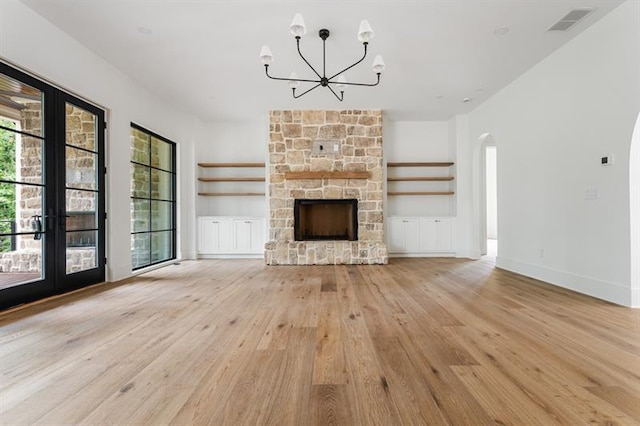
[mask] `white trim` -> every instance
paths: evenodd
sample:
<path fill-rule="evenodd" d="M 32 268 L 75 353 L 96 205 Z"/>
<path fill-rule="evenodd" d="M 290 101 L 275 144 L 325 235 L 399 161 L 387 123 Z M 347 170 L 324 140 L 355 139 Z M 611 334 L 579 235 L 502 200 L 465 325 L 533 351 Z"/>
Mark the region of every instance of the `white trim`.
<path fill-rule="evenodd" d="M 436 252 L 424 253 L 389 253 L 389 258 L 412 258 L 433 257 L 455 257 L 455 253 L 451 252 Z"/>
<path fill-rule="evenodd" d="M 181 258 L 177 258 L 171 260 L 139 269 L 135 270 L 129 270 L 129 276 L 121 279 L 124 279 L 139 275 L 158 269 L 175 264 L 182 262 L 184 260 Z"/>
<path fill-rule="evenodd" d="M 632 307 L 631 293 L 629 287 L 625 285 L 613 283 L 556 270 L 540 266 L 502 257 L 496 257 L 496 267 L 503 269 L 546 282 L 554 285 L 617 304 L 628 307 Z M 636 296 L 640 296 L 639 292 Z"/>
<path fill-rule="evenodd" d="M 183 256 L 180 257 L 184 259 L 187 260 L 193 260 L 197 259 L 197 256 L 195 251 L 189 251 L 187 252 L 183 252 Z"/>
<path fill-rule="evenodd" d="M 472 189 L 475 193 L 473 197 L 473 208 L 476 213 L 473 218 L 475 224 L 472 230 L 476 235 L 476 240 L 474 244 L 478 244 L 479 257 L 471 257 L 476 259 L 487 253 L 487 217 L 486 194 L 486 146 L 497 147 L 494 137 L 491 133 L 487 132 L 480 135 L 473 149 L 472 174 L 475 177 Z M 477 250 L 473 249 L 471 254 L 475 254 Z"/>
<path fill-rule="evenodd" d="M 638 114 L 632 136 L 630 147 L 629 170 L 629 187 L 630 191 L 629 195 L 630 209 L 629 213 L 630 227 L 630 270 L 631 306 L 636 307 L 640 307 L 640 114 Z"/>
<path fill-rule="evenodd" d="M 227 253 L 223 254 L 198 254 L 197 259 L 264 259 L 264 253 L 256 254 L 252 254 Z"/>
<path fill-rule="evenodd" d="M 477 260 L 481 259 L 481 251 L 478 249 L 466 249 L 464 250 L 460 250 L 456 251 L 455 256 L 457 258 L 467 258 L 473 260 Z"/>

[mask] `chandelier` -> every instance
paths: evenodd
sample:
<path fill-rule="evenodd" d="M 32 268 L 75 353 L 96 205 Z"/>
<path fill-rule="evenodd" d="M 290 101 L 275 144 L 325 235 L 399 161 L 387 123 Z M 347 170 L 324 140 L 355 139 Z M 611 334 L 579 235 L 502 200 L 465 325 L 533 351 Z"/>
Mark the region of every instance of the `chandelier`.
<path fill-rule="evenodd" d="M 359 60 L 331 76 L 327 76 L 326 71 L 326 41 L 330 34 L 329 29 L 320 29 L 319 36 L 323 41 L 322 52 L 322 74 L 316 70 L 304 56 L 300 49 L 300 39 L 306 32 L 306 27 L 303 18 L 301 14 L 296 14 L 293 19 L 290 29 L 296 40 L 298 54 L 309 67 L 317 77 L 312 79 L 302 79 L 293 71 L 288 78 L 276 77 L 269 74 L 269 66 L 273 60 L 273 55 L 269 47 L 265 44 L 262 48 L 259 56 L 265 68 L 265 73 L 270 79 L 288 81 L 294 98 L 298 98 L 321 86 L 329 89 L 339 101 L 343 101 L 345 86 L 377 86 L 380 82 L 380 77 L 385 65 L 381 55 L 376 55 L 373 62 L 372 67 L 377 76 L 377 80 L 373 83 L 362 83 L 348 82 L 344 75 L 345 72 L 362 62 L 365 58 L 367 54 L 367 49 L 369 41 L 374 37 L 374 32 L 367 20 L 361 21 L 358 33 L 358 39 L 362 42 L 364 49 L 364 54 Z M 315 83 L 312 87 L 302 93 L 296 94 L 296 90 L 300 85 L 301 82 L 308 83 Z M 336 89 L 340 94 L 336 93 Z"/>

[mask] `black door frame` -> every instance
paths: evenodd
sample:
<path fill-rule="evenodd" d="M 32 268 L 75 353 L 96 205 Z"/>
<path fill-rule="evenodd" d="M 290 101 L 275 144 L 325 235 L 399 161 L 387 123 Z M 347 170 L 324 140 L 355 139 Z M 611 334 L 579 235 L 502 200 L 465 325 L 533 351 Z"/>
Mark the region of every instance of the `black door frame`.
<path fill-rule="evenodd" d="M 42 205 L 44 242 L 41 263 L 43 279 L 0 290 L 0 310 L 17 305 L 104 281 L 106 265 L 106 254 L 105 165 L 105 111 L 0 61 L 0 73 L 40 90 L 44 95 L 43 105 L 44 117 L 42 133 L 43 137 L 43 173 L 45 188 L 44 206 Z M 98 118 L 96 141 L 96 150 L 98 154 L 98 167 L 97 180 L 99 187 L 97 224 L 99 228 L 96 257 L 97 268 L 66 275 L 65 194 L 65 168 L 65 112 L 64 105 L 68 102 L 95 114 Z"/>
<path fill-rule="evenodd" d="M 98 236 L 96 243 L 96 263 L 98 267 L 70 274 L 66 274 L 66 157 L 66 116 L 60 117 L 57 123 L 55 149 L 57 157 L 56 162 L 57 171 L 56 178 L 56 209 L 53 213 L 56 217 L 56 253 L 64 253 L 55 256 L 56 264 L 56 287 L 59 292 L 69 291 L 89 285 L 104 281 L 105 277 L 105 251 L 106 247 L 105 238 L 106 213 L 105 204 L 105 162 L 104 153 L 106 124 L 105 119 L 105 111 L 89 103 L 67 93 L 59 91 L 56 98 L 57 112 L 65 112 L 67 104 L 71 104 L 95 115 L 97 119 L 95 149 L 98 154 L 98 164 L 96 170 L 96 181 L 98 190 L 97 213 L 96 220 Z"/>

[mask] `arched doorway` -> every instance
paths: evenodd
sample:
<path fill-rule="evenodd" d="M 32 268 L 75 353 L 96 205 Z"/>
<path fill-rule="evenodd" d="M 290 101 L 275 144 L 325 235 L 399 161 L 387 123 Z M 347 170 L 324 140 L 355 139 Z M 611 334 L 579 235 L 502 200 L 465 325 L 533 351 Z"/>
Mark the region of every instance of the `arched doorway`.
<path fill-rule="evenodd" d="M 493 137 L 490 133 L 484 133 L 479 137 L 476 149 L 476 169 L 477 195 L 476 224 L 478 248 L 480 255 L 486 255 L 490 252 L 495 256 L 495 250 L 489 250 L 488 242 L 490 237 L 493 243 L 493 247 L 497 246 L 497 149 L 495 141 Z"/>

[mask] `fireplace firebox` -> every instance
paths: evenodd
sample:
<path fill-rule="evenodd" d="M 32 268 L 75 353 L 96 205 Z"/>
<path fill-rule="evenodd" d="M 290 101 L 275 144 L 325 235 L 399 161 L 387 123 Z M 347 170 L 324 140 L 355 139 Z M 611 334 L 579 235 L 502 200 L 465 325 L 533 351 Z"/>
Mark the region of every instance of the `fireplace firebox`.
<path fill-rule="evenodd" d="M 358 241 L 357 229 L 358 203 L 357 199 L 296 199 L 294 205 L 294 236 L 296 241 L 334 240 Z"/>

